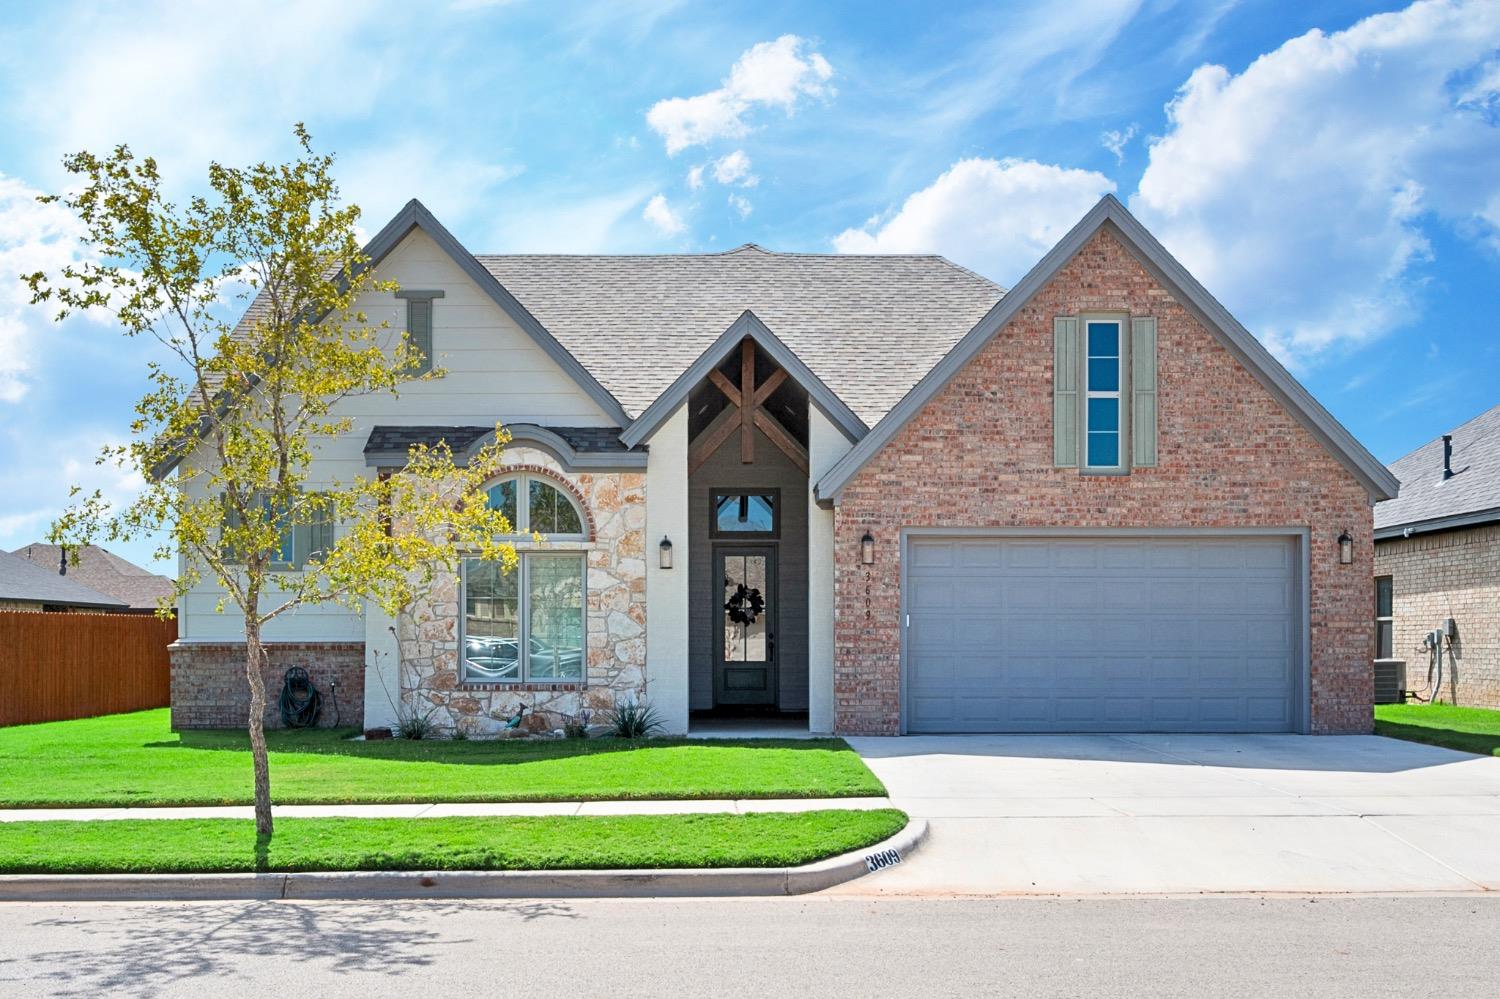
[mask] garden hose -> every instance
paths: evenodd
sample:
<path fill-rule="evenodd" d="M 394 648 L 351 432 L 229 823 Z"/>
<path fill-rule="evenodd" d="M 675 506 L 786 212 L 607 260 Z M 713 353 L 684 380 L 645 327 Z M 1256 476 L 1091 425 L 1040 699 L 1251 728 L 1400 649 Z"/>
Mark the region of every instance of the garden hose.
<path fill-rule="evenodd" d="M 316 726 L 321 710 L 321 696 L 311 681 L 306 670 L 299 666 L 293 666 L 286 671 L 279 700 L 280 714 L 286 728 L 304 728 Z"/>

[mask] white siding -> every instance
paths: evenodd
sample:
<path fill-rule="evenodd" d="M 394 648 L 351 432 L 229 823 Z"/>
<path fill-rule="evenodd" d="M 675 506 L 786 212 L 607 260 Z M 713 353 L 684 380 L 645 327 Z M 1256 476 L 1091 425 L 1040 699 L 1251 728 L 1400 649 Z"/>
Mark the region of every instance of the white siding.
<path fill-rule="evenodd" d="M 377 274 L 411 290 L 443 290 L 433 307 L 433 340 L 436 366 L 448 370 L 442 379 L 408 385 L 397 398 L 382 394 L 346 400 L 335 412 L 354 420 L 351 432 L 321 444 L 312 466 L 310 488 L 332 480 L 368 474 L 362 449 L 373 425 L 490 425 L 496 422 L 565 426 L 609 426 L 615 422 L 424 233 L 414 230 L 380 265 Z M 265 636 L 272 641 L 363 641 L 366 630 L 361 613 L 335 606 L 309 606 L 272 623 Z M 243 634 L 239 614 L 214 612 L 222 591 L 205 582 L 185 596 L 181 630 L 183 640 L 238 640 Z M 392 345 L 405 325 L 405 301 L 384 293 L 364 295 L 358 304 L 372 324 L 389 321 Z"/>

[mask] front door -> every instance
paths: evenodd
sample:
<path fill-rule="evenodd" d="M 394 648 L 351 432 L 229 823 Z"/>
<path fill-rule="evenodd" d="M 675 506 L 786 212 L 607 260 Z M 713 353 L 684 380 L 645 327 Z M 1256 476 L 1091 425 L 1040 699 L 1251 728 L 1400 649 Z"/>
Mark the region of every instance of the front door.
<path fill-rule="evenodd" d="M 770 546 L 715 545 L 714 556 L 717 634 L 714 676 L 716 705 L 776 705 L 775 625 L 777 605 L 775 548 Z"/>

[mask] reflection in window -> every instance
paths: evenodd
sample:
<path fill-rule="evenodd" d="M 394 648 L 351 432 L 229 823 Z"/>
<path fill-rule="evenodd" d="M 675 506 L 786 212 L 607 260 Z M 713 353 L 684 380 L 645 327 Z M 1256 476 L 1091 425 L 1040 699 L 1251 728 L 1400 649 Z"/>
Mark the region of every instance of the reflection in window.
<path fill-rule="evenodd" d="M 516 568 L 507 572 L 499 563 L 467 558 L 464 563 L 463 676 L 464 681 L 581 680 L 584 674 L 585 616 L 584 558 L 583 554 L 523 553 Z"/>
<path fill-rule="evenodd" d="M 1393 576 L 1381 576 L 1375 578 L 1376 590 L 1375 622 L 1376 626 L 1376 658 L 1388 659 L 1393 657 Z"/>
<path fill-rule="evenodd" d="M 775 496 L 771 494 L 716 494 L 714 501 L 714 513 L 716 530 L 720 533 L 747 533 L 770 534 L 776 530 L 775 511 Z"/>
<path fill-rule="evenodd" d="M 538 533 L 550 538 L 581 539 L 585 537 L 583 514 L 572 497 L 561 488 L 542 477 L 525 474 L 498 481 L 486 491 L 489 508 L 501 510 L 517 535 Z M 524 491 L 526 498 L 524 505 L 517 502 Z"/>
<path fill-rule="evenodd" d="M 1121 465 L 1121 363 L 1120 322 L 1087 322 L 1086 402 L 1085 413 L 1086 430 L 1085 463 L 1088 467 L 1113 468 Z"/>
<path fill-rule="evenodd" d="M 763 662 L 767 660 L 767 558 L 763 555 L 725 555 L 724 560 L 724 658 L 725 663 L 742 662 Z"/>

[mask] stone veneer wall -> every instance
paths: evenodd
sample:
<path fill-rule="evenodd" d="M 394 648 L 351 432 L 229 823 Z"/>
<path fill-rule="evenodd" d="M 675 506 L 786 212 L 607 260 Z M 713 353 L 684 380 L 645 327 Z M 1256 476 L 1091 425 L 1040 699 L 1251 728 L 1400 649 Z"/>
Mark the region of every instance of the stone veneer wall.
<path fill-rule="evenodd" d="M 1407 689 L 1421 691 L 1428 683 L 1429 656 L 1421 647 L 1423 637 L 1449 617 L 1455 620 L 1458 636 L 1453 643 L 1454 663 L 1444 659 L 1444 682 L 1437 699 L 1461 705 L 1500 709 L 1500 525 L 1490 525 L 1376 542 L 1374 575 L 1392 577 L 1393 607 L 1393 656 L 1407 661 Z"/>
<path fill-rule="evenodd" d="M 250 695 L 245 673 L 245 646 L 241 642 L 177 642 L 169 647 L 170 665 L 171 723 L 173 729 L 246 728 Z M 269 729 L 282 727 L 278 704 L 285 671 L 292 666 L 303 666 L 324 698 L 319 727 L 332 727 L 336 721 L 331 685 L 336 682 L 337 722 L 342 727 L 363 727 L 365 667 L 365 644 L 356 642 L 299 642 L 266 644 L 269 663 L 262 671 L 267 700 L 264 722 Z"/>
<path fill-rule="evenodd" d="M 909 526 L 1181 527 L 1304 526 L 1311 528 L 1311 728 L 1318 733 L 1366 733 L 1372 728 L 1372 514 L 1366 490 L 1142 266 L 1107 229 L 1097 234 L 848 484 L 836 509 L 835 730 L 851 734 L 894 734 L 900 725 L 900 530 Z M 1053 466 L 1052 375 L 1053 317 L 1112 309 L 1158 319 L 1159 463 L 1124 475 L 1089 475 Z M 1355 565 L 1338 565 L 1336 538 L 1346 528 L 1355 539 Z M 860 565 L 860 539 L 867 530 L 876 538 L 876 565 Z"/>
<path fill-rule="evenodd" d="M 570 488 L 588 517 L 591 541 L 583 543 L 559 542 L 541 546 L 545 550 L 585 550 L 587 554 L 587 668 L 582 683 L 466 683 L 459 674 L 459 576 L 443 572 L 426 594 L 397 616 L 397 628 L 404 670 L 416 678 L 415 689 L 403 695 L 436 709 L 431 716 L 441 732 L 461 731 L 476 736 L 495 734 L 523 703 L 529 708 L 523 724 L 526 731 L 551 731 L 586 707 L 597 717 L 623 699 L 645 696 L 645 474 L 629 472 L 569 473 L 547 451 L 519 445 L 505 450 L 498 474 L 522 470 L 539 472 Z"/>

